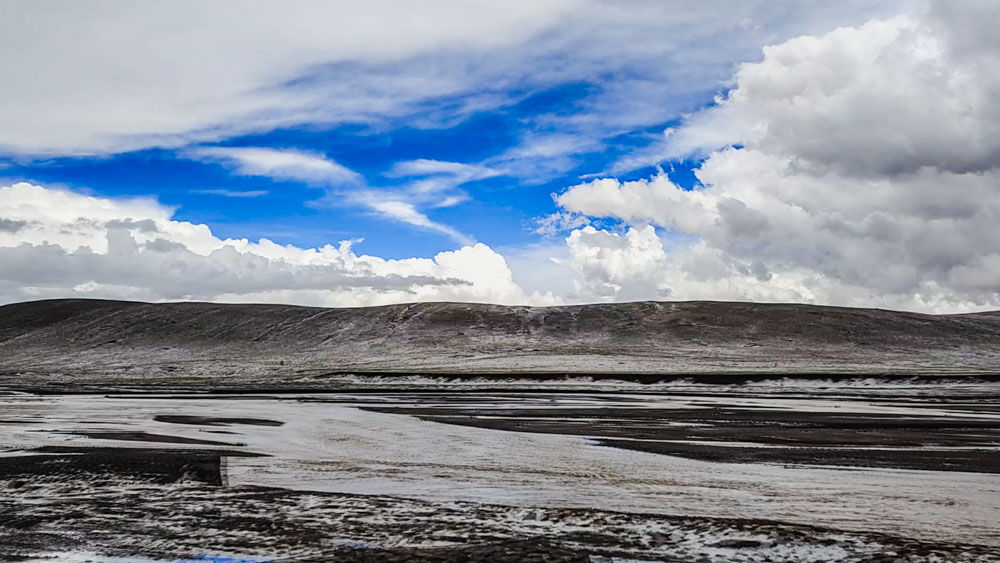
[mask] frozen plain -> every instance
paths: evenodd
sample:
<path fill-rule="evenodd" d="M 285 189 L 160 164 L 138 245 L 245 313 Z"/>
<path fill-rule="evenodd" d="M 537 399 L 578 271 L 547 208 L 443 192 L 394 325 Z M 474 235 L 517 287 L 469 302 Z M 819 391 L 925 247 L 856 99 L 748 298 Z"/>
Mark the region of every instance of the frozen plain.
<path fill-rule="evenodd" d="M 191 477 L 153 486 L 135 477 L 75 473 L 73 497 L 101 499 L 112 506 L 130 501 L 129 487 L 143 486 L 143 495 L 180 499 L 157 528 L 179 526 L 187 538 L 183 543 L 161 538 L 159 548 L 143 553 L 133 530 L 91 542 L 84 531 L 64 521 L 41 524 L 45 534 L 64 535 L 65 545 L 104 546 L 108 555 L 196 556 L 205 551 L 265 559 L 318 557 L 332 546 L 355 550 L 454 548 L 477 536 L 468 523 L 482 518 L 478 531 L 501 528 L 479 539 L 485 543 L 529 537 L 558 542 L 580 530 L 622 538 L 614 547 L 563 542 L 590 556 L 625 556 L 669 560 L 703 557 L 718 560 L 863 560 L 884 552 L 910 553 L 909 560 L 990 560 L 1000 547 L 1000 481 L 996 473 L 773 464 L 720 463 L 606 447 L 585 436 L 495 430 L 420 420 L 413 416 L 372 412 L 373 408 L 484 408 L 565 410 L 582 407 L 699 408 L 710 406 L 814 412 L 890 413 L 911 417 L 951 415 L 1000 422 L 996 410 L 970 412 L 901 401 L 775 396 L 734 397 L 730 394 L 675 395 L 664 393 L 518 393 L 516 389 L 506 393 L 382 393 L 217 397 L 37 395 L 14 394 L 3 397 L 5 458 L 43 451 L 54 457 L 73 448 L 165 448 L 232 452 L 222 465 L 224 490 L 294 491 L 308 496 L 263 503 L 315 519 L 333 535 L 322 539 L 243 538 L 210 530 L 215 498 Z M 15 488 L 3 507 L 9 518 L 23 512 L 54 510 L 58 486 L 44 479 Z M 116 511 L 88 505 L 86 500 L 76 507 L 101 522 Z M 363 513 L 369 527 L 337 525 L 351 511 Z M 352 503 L 323 508 L 325 493 L 347 494 Z M 205 512 L 209 525 L 189 530 L 191 512 Z M 86 553 L 82 551 L 53 552 L 43 541 L 32 555 Z M 163 422 L 171 416 L 191 417 L 187 423 Z M 186 443 L 161 442 L 164 436 L 190 440 Z M 668 517 L 683 517 L 691 522 L 681 525 Z M 569 508 L 558 516 L 545 513 Z M 183 494 L 174 489 L 195 486 Z M 264 456 L 243 457 L 241 451 Z"/>
<path fill-rule="evenodd" d="M 211 557 L 265 560 L 612 561 L 1000 561 L 1000 384 L 1000 316 L 993 314 L 943 316 L 798 306 L 712 303 L 651 303 L 543 309 L 437 304 L 344 310 L 264 306 L 57 301 L 0 307 L 0 445 L 0 559 L 170 561 Z"/>

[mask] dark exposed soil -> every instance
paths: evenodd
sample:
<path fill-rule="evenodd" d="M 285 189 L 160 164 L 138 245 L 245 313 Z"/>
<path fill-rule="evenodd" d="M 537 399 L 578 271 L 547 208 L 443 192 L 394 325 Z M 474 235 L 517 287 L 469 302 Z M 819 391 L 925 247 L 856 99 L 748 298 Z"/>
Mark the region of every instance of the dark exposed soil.
<path fill-rule="evenodd" d="M 153 417 L 155 421 L 168 423 L 192 425 L 212 426 L 246 424 L 244 425 L 270 426 L 281 426 L 285 423 L 278 421 L 256 418 L 209 417 L 185 415 L 157 415 Z"/>
<path fill-rule="evenodd" d="M 183 444 L 215 445 L 226 446 L 235 446 L 240 445 L 225 442 L 199 439 L 186 437 L 174 436 L 135 431 L 73 431 L 62 433 L 77 435 L 95 439 L 125 441 L 148 442 Z"/>
<path fill-rule="evenodd" d="M 214 485 L 223 485 L 222 458 L 228 456 L 254 456 L 259 454 L 228 450 L 195 450 L 128 448 L 104 448 L 49 446 L 31 450 L 36 454 L 45 454 L 8 457 L 0 458 L 0 479 L 11 479 L 16 483 L 25 484 L 56 475 L 63 479 L 78 479 L 82 482 L 99 478 L 120 479 L 125 476 L 157 483 L 173 483 L 184 480 L 189 480 Z"/>
<path fill-rule="evenodd" d="M 346 495 L 243 486 L 225 487 L 223 458 L 236 452 L 193 450 L 48 448 L 46 454 L 4 458 L 0 471 L 0 561 L 34 560 L 38 554 L 54 551 L 81 550 L 109 557 L 188 558 L 224 553 L 299 561 L 577 562 L 608 561 L 613 557 L 665 561 L 704 561 L 707 549 L 719 555 L 710 560 L 776 561 L 817 560 L 860 561 L 992 561 L 995 553 L 987 546 L 910 540 L 876 533 L 855 533 L 759 520 L 703 518 L 621 513 L 584 509 L 522 508 L 464 503 L 441 504 L 388 497 Z"/>
<path fill-rule="evenodd" d="M 501 430 L 588 436 L 607 446 L 719 462 L 802 464 L 1000 473 L 1000 419 L 954 416 L 839 413 L 715 407 L 682 409 L 631 408 L 616 406 L 588 408 L 463 409 L 446 407 L 426 408 L 362 407 L 371 411 L 412 415 L 428 421 Z M 978 405 L 978 413 L 990 408 L 1000 413 L 1000 403 Z"/>
<path fill-rule="evenodd" d="M 1000 473 L 1000 453 L 994 450 L 952 451 L 853 449 L 832 447 L 822 448 L 767 448 L 740 446 L 724 446 L 718 447 L 679 442 L 665 442 L 600 439 L 598 443 L 612 447 L 719 462 L 797 464 L 867 467 L 945 471 Z"/>
<path fill-rule="evenodd" d="M 588 553 L 570 549 L 555 542 L 539 539 L 530 539 L 488 543 L 465 547 L 445 548 L 383 548 L 367 549 L 343 548 L 327 554 L 330 560 L 358 563 L 402 563 L 414 561 L 449 563 L 489 563 L 493 562 L 556 563 L 591 563 L 592 560 Z"/>

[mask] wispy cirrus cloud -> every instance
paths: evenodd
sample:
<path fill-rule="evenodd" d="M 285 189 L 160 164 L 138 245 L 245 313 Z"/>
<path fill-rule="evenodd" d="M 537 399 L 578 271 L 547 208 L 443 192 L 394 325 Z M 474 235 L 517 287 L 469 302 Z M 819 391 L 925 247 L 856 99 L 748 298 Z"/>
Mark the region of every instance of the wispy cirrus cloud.
<path fill-rule="evenodd" d="M 364 179 L 362 175 L 316 152 L 292 149 L 278 149 L 259 147 L 197 147 L 180 153 L 189 158 L 205 161 L 215 161 L 231 169 L 234 173 L 249 176 L 262 176 L 282 180 L 291 180 L 328 186 L 347 185 L 364 185 Z"/>
<path fill-rule="evenodd" d="M 233 198 L 255 198 L 264 196 L 269 194 L 270 190 L 246 190 L 242 191 L 238 190 L 220 189 L 195 189 L 190 192 L 192 193 Z"/>
<path fill-rule="evenodd" d="M 20 155 L 105 155 L 152 147 L 181 147 L 298 126 L 314 128 L 356 122 L 385 129 L 449 127 L 477 113 L 523 111 L 520 126 L 526 145 L 508 155 L 513 172 L 534 181 L 551 172 L 546 161 L 563 170 L 586 154 L 602 151 L 611 137 L 666 122 L 703 105 L 706 98 L 724 88 L 734 63 L 756 57 L 760 44 L 843 25 L 858 24 L 875 15 L 892 13 L 912 0 L 851 0 L 834 3 L 708 0 L 700 2 L 607 2 L 592 0 L 435 2 L 429 5 L 383 0 L 362 7 L 348 2 L 291 1 L 280 6 L 224 0 L 207 4 L 189 1 L 161 5 L 62 5 L 58 11 L 33 2 L 11 5 L 0 22 L 0 32 L 14 57 L 0 58 L 0 74 L 20 78 L 5 83 L 0 104 L 1 152 Z M 570 87 L 568 96 L 552 98 L 543 92 Z M 540 143 L 556 151 L 540 158 L 535 149 Z M 569 138 L 584 139 L 588 143 L 562 142 Z"/>
<path fill-rule="evenodd" d="M 476 181 L 506 175 L 505 171 L 483 165 L 425 159 L 396 162 L 390 170 L 381 175 L 387 178 L 403 179 L 404 183 L 386 188 L 380 188 L 380 191 L 391 190 L 413 204 L 435 208 L 454 206 L 468 200 L 468 195 L 459 189 L 462 185 Z"/>
<path fill-rule="evenodd" d="M 402 201 L 381 200 L 370 200 L 368 206 L 374 211 L 386 217 L 400 221 L 421 228 L 438 232 L 446 235 L 462 245 L 475 244 L 475 239 L 447 225 L 430 220 L 427 216 L 416 209 L 413 204 Z"/>
<path fill-rule="evenodd" d="M 326 194 L 309 204 L 317 207 L 353 205 L 363 207 L 384 218 L 442 234 L 463 245 L 472 244 L 475 239 L 450 226 L 433 220 L 420 210 L 454 206 L 466 201 L 469 196 L 458 187 L 468 182 L 498 176 L 500 172 L 484 166 L 423 159 L 398 162 L 383 176 L 404 181 L 400 184 L 385 186 L 371 186 L 362 175 L 317 152 L 265 147 L 197 147 L 180 152 L 188 158 L 221 164 L 236 174 L 300 182 L 324 189 Z M 234 197 L 250 197 L 251 192 L 236 192 L 228 190 L 196 190 L 197 192 Z"/>

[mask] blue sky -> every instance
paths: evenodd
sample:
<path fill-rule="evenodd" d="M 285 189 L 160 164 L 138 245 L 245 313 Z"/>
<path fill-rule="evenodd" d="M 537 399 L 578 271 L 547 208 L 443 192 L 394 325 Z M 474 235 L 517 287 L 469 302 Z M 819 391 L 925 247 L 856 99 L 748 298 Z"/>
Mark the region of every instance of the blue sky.
<path fill-rule="evenodd" d="M 389 258 L 431 255 L 457 246 L 448 236 L 389 219 L 357 206 L 315 206 L 323 187 L 308 182 L 238 174 L 219 163 L 185 159 L 183 149 L 151 148 L 99 156 L 16 159 L 3 171 L 9 181 L 30 181 L 69 187 L 97 195 L 117 197 L 153 197 L 176 210 L 177 220 L 208 224 L 221 237 L 257 239 L 263 237 L 279 243 L 312 247 L 347 239 L 365 239 L 360 250 Z M 196 146 L 251 147 L 306 151 L 324 156 L 362 175 L 370 185 L 390 187 L 405 184 L 408 179 L 385 176 L 396 163 L 421 159 L 473 164 L 488 161 L 518 146 L 526 134 L 548 133 L 531 124 L 540 120 L 569 116 L 598 91 L 599 85 L 576 82 L 533 92 L 512 92 L 516 102 L 465 116 L 443 127 L 413 127 L 420 115 L 373 124 L 354 123 L 331 126 L 306 124 L 225 139 L 220 142 Z M 498 176 L 466 182 L 459 187 L 469 195 L 462 205 L 434 210 L 431 217 L 492 246 L 524 245 L 540 240 L 535 220 L 555 211 L 552 195 L 603 171 L 618 160 L 662 137 L 663 130 L 678 122 L 672 119 L 619 133 L 568 157 L 563 169 L 532 174 L 505 174 L 500 166 Z M 651 175 L 661 163 L 671 178 L 686 188 L 698 183 L 693 173 L 698 159 L 671 159 L 615 174 L 627 180 Z M 706 92 L 704 98 L 711 104 L 713 92 Z"/>
<path fill-rule="evenodd" d="M 313 205 L 324 189 L 291 178 L 245 177 L 216 163 L 184 159 L 184 150 L 200 146 L 263 147 L 321 155 L 361 174 L 372 187 L 400 185 L 409 179 L 384 176 L 397 163 L 419 159 L 491 166 L 498 174 L 457 185 L 466 201 L 454 206 L 420 209 L 430 218 L 489 245 L 512 246 L 538 241 L 532 222 L 555 211 L 552 195 L 602 172 L 627 180 L 651 175 L 659 163 L 678 169 L 677 178 L 686 186 L 691 185 L 690 163 L 640 155 L 663 138 L 663 130 L 727 92 L 736 65 L 760 58 L 760 46 L 795 34 L 861 20 L 892 5 L 860 2 L 834 9 L 818 3 L 797 11 L 776 8 L 775 3 L 637 3 L 619 6 L 556 0 L 503 7 L 491 2 L 469 2 L 459 8 L 442 3 L 424 11 L 389 2 L 360 11 L 337 2 L 323 8 L 304 3 L 286 11 L 265 3 L 237 15 L 220 3 L 194 23 L 181 18 L 195 4 L 182 4 L 175 15 L 158 9 L 78 12 L 68 7 L 8 30 L 34 44 L 53 28 L 100 26 L 104 42 L 80 45 L 63 60 L 39 52 L 38 63 L 71 76 L 84 66 L 84 73 L 62 94 L 11 91 L 11 95 L 37 98 L 32 109 L 53 114 L 74 111 L 73 116 L 28 121 L 8 140 L 7 179 L 63 186 L 103 196 L 150 196 L 176 208 L 176 219 L 208 224 L 220 235 L 311 246 L 364 237 L 363 251 L 386 257 L 427 256 L 456 246 L 456 237 L 393 220 L 355 205 Z M 511 154 L 534 143 L 548 143 L 548 151 L 532 156 Z M 131 46 L 126 41 L 145 27 L 150 40 Z M 249 110 L 229 113 L 247 97 Z M 165 60 L 161 73 L 145 60 Z M 329 38 L 343 25 L 344 42 Z M 41 16 L 24 6 L 25 20 Z M 24 63 L 33 59 L 27 43 Z M 416 13 L 427 19 L 412 24 Z"/>
<path fill-rule="evenodd" d="M 382 0 L 367 3 L 180 0 L 172 4 L 20 3 L 10 6 L 0 24 L 7 48 L 0 60 L 0 258 L 0 301 L 65 296 L 358 305 L 427 300 L 546 304 L 653 299 L 722 299 L 803 302 L 945 311 L 1000 307 L 1000 144 L 996 132 L 1000 46 L 989 23 L 1000 17 L 996 0 L 953 3 L 936 0 L 757 1 L 547 0 L 405 2 Z"/>

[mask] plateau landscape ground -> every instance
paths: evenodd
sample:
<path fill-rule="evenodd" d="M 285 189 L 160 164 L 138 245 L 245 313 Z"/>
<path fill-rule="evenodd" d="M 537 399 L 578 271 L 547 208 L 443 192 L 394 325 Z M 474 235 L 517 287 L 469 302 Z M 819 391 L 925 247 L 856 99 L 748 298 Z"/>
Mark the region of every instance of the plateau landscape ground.
<path fill-rule="evenodd" d="M 0 437 L 0 482 L 0 558 L 12 560 L 99 561 L 223 560 L 260 561 L 998 561 L 1000 555 L 1000 314 L 936 315 L 798 305 L 710 302 L 651 302 L 543 308 L 437 303 L 346 309 L 260 305 L 54 300 L 0 306 Z"/>

